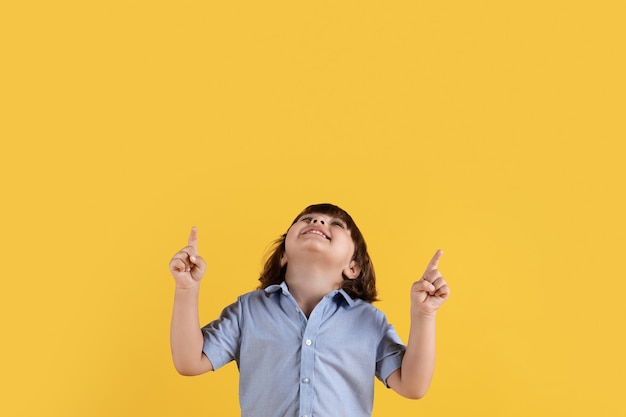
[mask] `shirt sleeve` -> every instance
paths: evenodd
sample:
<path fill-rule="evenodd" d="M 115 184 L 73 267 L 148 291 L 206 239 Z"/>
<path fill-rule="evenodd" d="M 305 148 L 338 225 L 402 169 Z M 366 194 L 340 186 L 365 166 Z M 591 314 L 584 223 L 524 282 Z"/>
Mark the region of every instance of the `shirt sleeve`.
<path fill-rule="evenodd" d="M 241 329 L 240 325 L 241 319 L 241 301 L 239 300 L 224 309 L 218 318 L 202 328 L 203 338 L 204 336 L 203 352 L 209 359 L 213 365 L 213 369 L 216 370 L 231 361 L 236 360 L 238 361 L 241 336 Z"/>
<path fill-rule="evenodd" d="M 406 348 L 397 334 L 393 326 L 387 323 L 386 318 L 384 321 L 384 334 L 378 346 L 376 368 L 376 376 L 389 388 L 387 384 L 387 379 L 393 372 L 401 367 L 403 358 Z"/>

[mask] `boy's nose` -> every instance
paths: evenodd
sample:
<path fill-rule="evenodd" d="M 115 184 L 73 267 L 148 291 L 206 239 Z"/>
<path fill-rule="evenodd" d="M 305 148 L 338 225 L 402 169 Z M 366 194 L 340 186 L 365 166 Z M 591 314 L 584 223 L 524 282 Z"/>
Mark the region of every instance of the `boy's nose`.
<path fill-rule="evenodd" d="M 314 218 L 313 221 L 313 223 L 317 223 L 319 222 L 321 224 L 325 224 L 325 220 L 324 222 L 323 218 Z"/>

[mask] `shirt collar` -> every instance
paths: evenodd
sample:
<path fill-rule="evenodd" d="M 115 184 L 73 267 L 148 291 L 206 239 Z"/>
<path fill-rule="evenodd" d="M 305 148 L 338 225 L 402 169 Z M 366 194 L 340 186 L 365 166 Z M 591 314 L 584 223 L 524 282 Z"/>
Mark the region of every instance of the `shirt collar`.
<path fill-rule="evenodd" d="M 326 295 L 326 297 L 332 297 L 339 300 L 343 297 L 349 307 L 351 307 L 355 304 L 355 300 L 346 292 L 342 289 L 338 289 L 340 290 L 335 290 Z M 285 295 L 290 294 L 288 287 L 285 281 L 284 281 L 279 284 L 270 285 L 264 289 L 265 293 L 269 295 L 269 294 L 274 293 L 280 290 Z"/>

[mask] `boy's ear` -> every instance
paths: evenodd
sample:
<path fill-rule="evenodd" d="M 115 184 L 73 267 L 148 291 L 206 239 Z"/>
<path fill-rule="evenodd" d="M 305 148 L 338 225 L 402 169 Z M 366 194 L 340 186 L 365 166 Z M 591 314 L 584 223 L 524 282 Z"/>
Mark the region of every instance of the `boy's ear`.
<path fill-rule="evenodd" d="M 343 270 L 343 274 L 346 278 L 350 279 L 354 279 L 358 278 L 361 272 L 361 267 L 355 261 L 351 261 L 348 267 L 347 267 Z"/>
<path fill-rule="evenodd" d="M 287 264 L 287 257 L 286 253 L 283 253 L 280 260 L 280 266 L 283 267 Z"/>

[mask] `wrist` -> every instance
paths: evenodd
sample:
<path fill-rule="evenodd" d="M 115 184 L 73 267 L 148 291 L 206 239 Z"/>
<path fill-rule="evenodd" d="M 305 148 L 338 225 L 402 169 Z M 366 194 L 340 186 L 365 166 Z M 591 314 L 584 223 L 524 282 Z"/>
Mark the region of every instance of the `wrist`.
<path fill-rule="evenodd" d="M 412 310 L 411 315 L 412 320 L 421 321 L 433 321 L 436 319 L 437 311 L 429 312 L 417 311 L 413 311 Z"/>
<path fill-rule="evenodd" d="M 176 284 L 175 290 L 177 294 L 195 294 L 199 293 L 200 285 L 199 281 L 193 285 L 189 286 Z"/>

